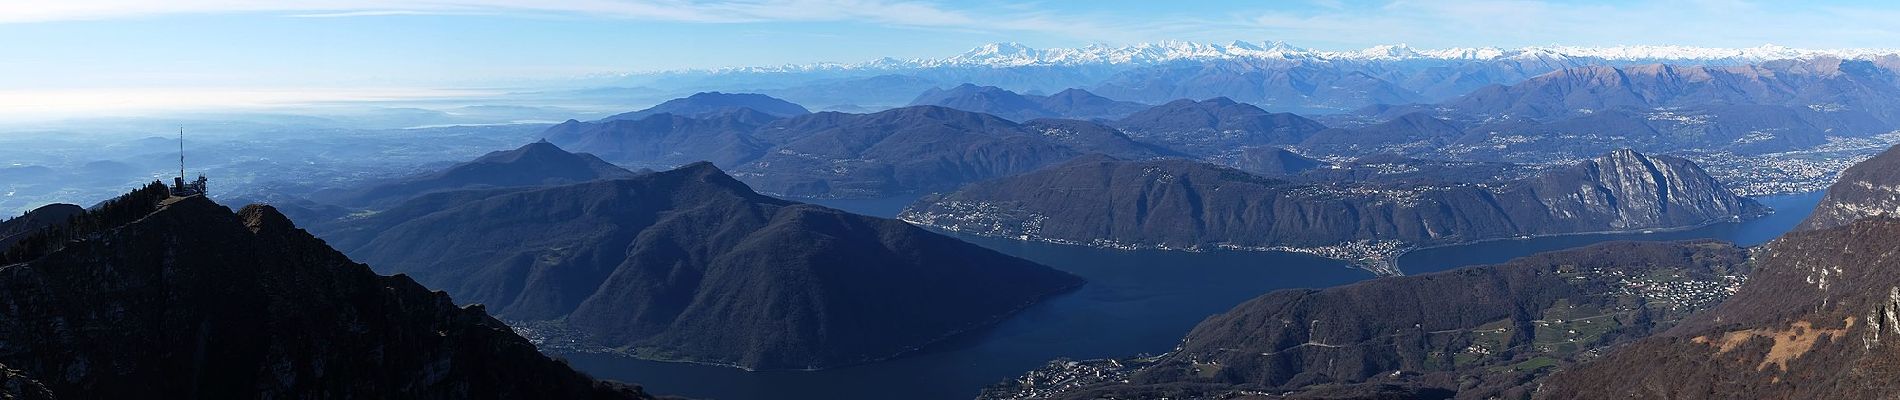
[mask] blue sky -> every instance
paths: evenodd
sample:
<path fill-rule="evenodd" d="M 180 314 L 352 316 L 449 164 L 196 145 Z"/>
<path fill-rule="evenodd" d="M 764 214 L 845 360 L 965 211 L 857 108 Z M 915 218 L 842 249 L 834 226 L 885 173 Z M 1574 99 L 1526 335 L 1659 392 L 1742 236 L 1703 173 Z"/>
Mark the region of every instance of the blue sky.
<path fill-rule="evenodd" d="M 1042 48 L 1168 40 L 1224 41 L 1282 40 L 1301 47 L 1339 50 L 1402 42 L 1416 47 L 1665 44 L 1741 47 L 1770 43 L 1803 48 L 1900 47 L 1900 7 L 1888 2 L 1758 2 L 1723 0 L 1571 2 L 1515 0 L 1347 1 L 1037 1 L 1025 2 L 873 0 L 267 0 L 0 0 L 0 107 L 33 91 L 192 88 L 480 87 L 523 78 L 552 79 L 589 74 L 707 67 L 867 60 L 879 57 L 938 57 L 952 55 L 987 42 L 1014 41 Z"/>

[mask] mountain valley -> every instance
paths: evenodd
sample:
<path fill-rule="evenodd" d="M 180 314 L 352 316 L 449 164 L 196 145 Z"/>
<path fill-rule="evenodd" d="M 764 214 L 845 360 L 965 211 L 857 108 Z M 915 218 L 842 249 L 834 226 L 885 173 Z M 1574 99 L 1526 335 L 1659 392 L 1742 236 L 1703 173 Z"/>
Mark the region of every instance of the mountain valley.
<path fill-rule="evenodd" d="M 1900 49 L 1692 46 L 1772 38 L 1810 44 L 1878 44 L 1878 17 L 1900 7 L 1785 5 L 1490 3 L 1336 3 L 971 4 L 937 1 L 498 4 L 268 5 L 172 4 L 117 9 L 78 1 L 0 12 L 0 30 L 17 31 L 22 56 L 3 66 L 21 87 L 1 91 L 0 286 L 0 399 L 135 398 L 658 399 L 657 393 L 716 399 L 1306 399 L 1885 398 L 1900 369 L 1900 278 L 1892 278 L 1900 223 Z M 1334 48 L 1309 50 L 1283 42 L 1131 42 L 1186 29 L 1199 38 L 1263 28 Z M 1476 31 L 1490 43 L 1621 41 L 1678 45 L 1413 48 L 1404 44 L 1337 50 L 1381 39 L 1444 46 Z M 1040 42 L 1119 41 L 1063 49 L 985 41 L 1019 36 Z M 1632 21 L 1626 33 L 1600 23 L 1608 14 Z M 1739 18 L 1772 9 L 1786 21 Z"/>

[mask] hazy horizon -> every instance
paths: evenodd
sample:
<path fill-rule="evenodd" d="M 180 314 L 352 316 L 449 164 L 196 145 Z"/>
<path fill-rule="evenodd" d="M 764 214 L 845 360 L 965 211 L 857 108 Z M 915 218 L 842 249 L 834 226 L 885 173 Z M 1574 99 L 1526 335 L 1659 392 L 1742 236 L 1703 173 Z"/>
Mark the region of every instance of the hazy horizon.
<path fill-rule="evenodd" d="M 1330 0 L 1249 4 L 1165 4 L 1141 2 L 1102 4 L 854 0 L 634 1 L 547 1 L 522 4 L 485 0 L 371 2 L 351 0 L 264 2 L 193 0 L 158 3 L 86 0 L 69 2 L 0 5 L 0 45 L 10 55 L 0 66 L 0 119 L 47 118 L 57 114 L 263 107 L 336 101 L 436 97 L 444 89 L 525 89 L 589 85 L 587 78 L 629 73 L 743 66 L 862 62 L 882 58 L 943 58 L 992 42 L 1017 42 L 1040 48 L 1122 45 L 1177 40 L 1210 43 L 1279 41 L 1306 48 L 1339 51 L 1402 43 L 1419 48 L 1480 47 L 1668 45 L 1736 48 L 1769 44 L 1812 49 L 1888 47 L 1900 42 L 1900 32 L 1887 22 L 1900 15 L 1900 6 L 1879 2 L 1839 2 L 1817 5 L 1738 1 L 1615 2 L 1580 4 L 1561 2 L 1494 0 L 1360 2 Z"/>

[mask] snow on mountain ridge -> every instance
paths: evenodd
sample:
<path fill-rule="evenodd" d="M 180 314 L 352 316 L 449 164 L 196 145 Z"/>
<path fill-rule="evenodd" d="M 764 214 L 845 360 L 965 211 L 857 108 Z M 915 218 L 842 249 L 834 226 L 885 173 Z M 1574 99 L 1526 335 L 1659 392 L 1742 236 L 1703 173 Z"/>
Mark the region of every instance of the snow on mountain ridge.
<path fill-rule="evenodd" d="M 1296 47 L 1277 41 L 1255 43 L 1238 41 L 1227 44 L 1215 44 L 1181 41 L 1163 41 L 1125 46 L 1092 45 L 1076 48 L 1036 48 L 1012 42 L 990 43 L 951 57 L 931 59 L 902 59 L 886 58 L 858 63 L 830 63 L 753 67 L 734 67 L 701 71 L 716 73 L 749 72 L 804 72 L 836 70 L 888 70 L 951 67 L 996 67 L 1114 65 L 1151 65 L 1177 61 L 1251 60 L 1291 60 L 1329 62 L 1385 62 L 1415 60 L 1455 60 L 1474 61 L 1584 58 L 1626 62 L 1756 63 L 1765 61 L 1825 57 L 1849 59 L 1867 59 L 1886 56 L 1900 56 L 1900 49 L 1799 49 L 1769 44 L 1746 48 L 1721 48 L 1663 45 L 1599 47 L 1561 46 L 1516 48 L 1482 47 L 1419 49 L 1403 44 L 1377 46 L 1355 51 L 1320 51 Z"/>

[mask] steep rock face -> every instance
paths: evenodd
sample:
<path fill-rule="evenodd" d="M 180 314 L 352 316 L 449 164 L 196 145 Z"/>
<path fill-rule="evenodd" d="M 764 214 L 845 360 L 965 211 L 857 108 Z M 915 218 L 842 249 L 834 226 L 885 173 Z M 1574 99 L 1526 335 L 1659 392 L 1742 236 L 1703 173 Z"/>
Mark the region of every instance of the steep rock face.
<path fill-rule="evenodd" d="M 32 260 L 0 267 L 0 362 L 30 377 L 59 397 L 72 398 L 573 398 L 650 398 L 635 387 L 597 382 L 539 353 L 533 345 L 477 307 L 456 307 L 445 294 L 429 291 L 406 277 L 379 276 L 296 227 L 268 206 L 252 206 L 236 213 L 202 197 L 176 198 L 158 204 L 156 198 L 136 193 L 97 211 L 74 227 L 82 239 L 67 242 Z M 115 215 L 126 210 L 150 212 L 135 219 Z M 25 387 L 9 376 L 7 390 Z M 105 221 L 130 221 L 115 226 L 95 226 Z"/>
<path fill-rule="evenodd" d="M 1890 385 L 1900 378 L 1900 348 L 1893 347 L 1900 328 L 1900 277 L 1891 272 L 1900 267 L 1900 222 L 1883 207 L 1853 205 L 1880 196 L 1865 197 L 1862 183 L 1887 181 L 1899 169 L 1890 152 L 1852 167 L 1854 180 L 1842 179 L 1843 197 L 1830 190 L 1829 199 L 1800 229 L 1783 236 L 1757 250 L 1755 273 L 1733 298 L 1663 334 L 1624 347 L 1595 362 L 1552 377 L 1540 398 L 1655 398 L 1694 399 L 1734 397 L 1864 399 L 1891 397 Z"/>
<path fill-rule="evenodd" d="M 0 398 L 11 400 L 51 400 L 57 398 L 45 385 L 17 370 L 12 369 L 0 364 Z"/>
<path fill-rule="evenodd" d="M 1829 189 L 1816 209 L 1801 225 L 1799 229 L 1820 229 L 1845 225 L 1855 220 L 1871 216 L 1883 216 L 1900 215 L 1900 148 L 1892 148 L 1872 158 L 1847 169 Z"/>
<path fill-rule="evenodd" d="M 1290 113 L 1271 113 L 1249 104 L 1240 103 L 1224 97 L 1217 97 L 1205 101 L 1177 100 L 1138 112 L 1114 123 L 1135 139 L 1163 145 L 1185 153 L 1200 155 L 1221 154 L 1241 147 L 1286 145 L 1297 144 L 1326 127 L 1316 122 Z"/>
<path fill-rule="evenodd" d="M 42 229 L 66 223 L 69 218 L 85 213 L 84 208 L 70 204 L 50 204 L 30 211 L 19 217 L 0 221 L 0 252 L 8 249 L 16 242 Z"/>
<path fill-rule="evenodd" d="M 1758 252 L 1755 270 L 1736 295 L 1712 310 L 1697 315 L 1665 333 L 1619 349 L 1598 360 L 1551 377 L 1538 397 L 1554 399 L 1659 398 L 1677 399 L 1758 398 L 1873 399 L 1891 397 L 1893 382 L 1900 381 L 1900 348 L 1895 348 L 1896 327 L 1900 327 L 1900 277 L 1892 273 L 1899 265 L 1900 220 L 1874 216 L 1838 227 L 1792 232 L 1772 242 Z"/>
<path fill-rule="evenodd" d="M 962 331 L 980 327 L 1031 303 L 1079 284 L 1076 277 L 891 220 L 860 216 L 760 195 L 705 162 L 670 171 L 552 188 L 457 192 L 426 196 L 363 220 L 344 222 L 325 237 L 353 256 L 393 273 L 400 272 L 472 302 L 485 304 L 507 319 L 534 323 L 554 321 L 583 334 L 586 343 L 644 357 L 772 369 L 822 368 L 889 358 Z"/>
<path fill-rule="evenodd" d="M 1204 321 L 1187 335 L 1178 350 L 1124 373 L 1125 377 L 1070 390 L 1044 398 L 1087 399 L 1102 397 L 1137 398 L 1173 389 L 1175 398 L 1219 398 L 1243 391 L 1307 393 L 1335 386 L 1404 386 L 1414 399 L 1436 391 L 1460 399 L 1524 398 L 1549 374 L 1592 359 L 1599 352 L 1662 331 L 1698 311 L 1714 306 L 1730 295 L 1748 273 L 1748 251 L 1721 241 L 1619 242 L 1524 257 L 1503 264 L 1472 267 L 1424 275 L 1371 280 L 1334 288 L 1281 290 L 1266 294 Z"/>
<path fill-rule="evenodd" d="M 1753 201 L 1733 194 L 1693 162 L 1671 156 L 1648 156 L 1625 149 L 1567 168 L 1555 170 L 1528 181 L 1520 191 L 1548 210 L 1548 217 L 1558 220 L 1576 220 L 1568 226 L 1579 231 L 1601 227 L 1617 230 L 1689 226 L 1731 216 L 1754 216 L 1765 210 Z"/>
<path fill-rule="evenodd" d="M 811 113 L 805 107 L 783 100 L 762 94 L 738 93 L 701 92 L 685 98 L 673 99 L 647 109 L 610 116 L 599 121 L 604 122 L 623 120 L 638 120 L 661 114 L 669 114 L 695 118 L 728 112 L 738 109 L 748 109 L 779 117 L 790 117 Z"/>
<path fill-rule="evenodd" d="M 950 194 L 927 197 L 907 209 L 900 218 L 914 223 L 979 234 L 1115 247 L 1193 248 L 1214 247 L 1263 248 L 1283 247 L 1314 248 L 1370 241 L 1406 246 L 1450 243 L 1510 236 L 1682 227 L 1763 214 L 1764 206 L 1733 194 L 1689 161 L 1668 157 L 1651 157 L 1628 151 L 1619 151 L 1574 166 L 1503 184 L 1452 184 L 1306 183 L 1264 178 L 1233 169 L 1183 160 L 1135 162 L 1089 157 L 1028 174 L 975 184 Z M 1364 248 L 1343 254 L 1321 253 L 1348 258 L 1388 256 Z"/>
<path fill-rule="evenodd" d="M 1025 121 L 1041 118 L 1071 118 L 1075 119 L 1120 118 L 1148 107 L 1138 103 L 1117 101 L 1099 96 L 1082 89 L 1068 89 L 1050 96 L 1026 95 L 992 86 L 980 86 L 968 83 L 948 89 L 933 88 L 919 95 L 910 105 L 934 105 L 990 114 L 1016 121 Z"/>
<path fill-rule="evenodd" d="M 588 154 L 570 153 L 547 141 L 539 141 L 513 150 L 492 152 L 479 158 L 438 171 L 425 173 L 359 188 L 326 191 L 313 196 L 320 201 L 359 207 L 385 208 L 414 197 L 432 192 L 491 187 L 537 186 L 588 181 L 598 179 L 631 176 L 632 172 Z"/>

